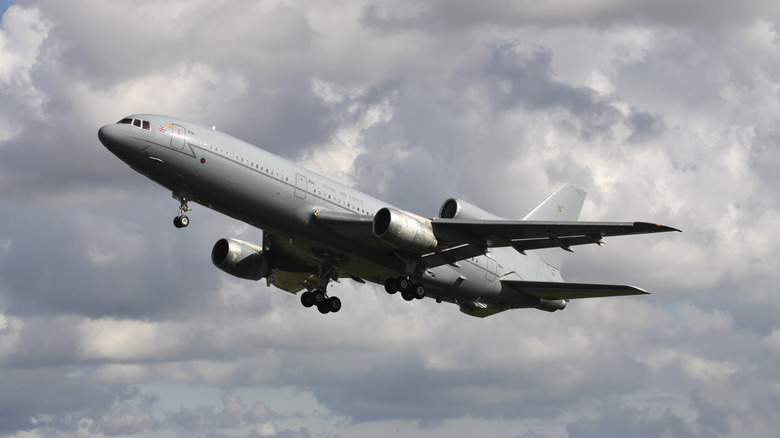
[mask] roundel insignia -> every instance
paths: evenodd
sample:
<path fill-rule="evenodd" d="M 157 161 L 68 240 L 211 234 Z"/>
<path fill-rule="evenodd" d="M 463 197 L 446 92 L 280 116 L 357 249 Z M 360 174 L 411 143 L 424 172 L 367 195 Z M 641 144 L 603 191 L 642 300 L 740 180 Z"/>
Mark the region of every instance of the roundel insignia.
<path fill-rule="evenodd" d="M 207 161 L 206 160 L 205 158 L 201 158 L 200 160 L 201 164 L 203 164 Z"/>

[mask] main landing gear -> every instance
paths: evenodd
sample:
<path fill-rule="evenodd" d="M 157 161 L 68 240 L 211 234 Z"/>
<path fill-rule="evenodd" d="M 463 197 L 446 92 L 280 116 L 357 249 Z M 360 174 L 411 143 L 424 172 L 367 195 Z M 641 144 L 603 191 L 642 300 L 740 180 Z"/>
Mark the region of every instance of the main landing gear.
<path fill-rule="evenodd" d="M 413 283 L 409 276 L 402 276 L 395 279 L 390 277 L 385 283 L 385 289 L 390 295 L 400 291 L 404 300 L 409 301 L 416 299 L 423 299 L 426 295 L 426 291 L 424 285 L 419 283 Z"/>
<path fill-rule="evenodd" d="M 311 291 L 307 291 L 301 294 L 301 302 L 305 308 L 316 306 L 320 313 L 325 314 L 338 312 L 341 308 L 341 300 L 337 297 L 328 297 L 326 292 L 327 286 L 331 279 L 335 267 L 328 265 L 320 266 L 320 271 L 317 277 L 317 289 Z"/>
<path fill-rule="evenodd" d="M 301 296 L 301 302 L 303 306 L 308 308 L 316 305 L 316 306 L 320 313 L 325 314 L 333 312 L 334 313 L 338 312 L 341 308 L 341 300 L 337 297 L 328 297 L 324 291 L 320 290 L 303 292 Z"/>
<path fill-rule="evenodd" d="M 174 218 L 173 223 L 176 228 L 183 228 L 188 226 L 190 222 L 189 218 L 183 213 L 187 212 L 192 210 L 188 206 L 189 200 L 187 196 L 181 195 L 174 193 L 173 196 L 176 199 L 180 201 L 180 205 L 178 215 Z"/>

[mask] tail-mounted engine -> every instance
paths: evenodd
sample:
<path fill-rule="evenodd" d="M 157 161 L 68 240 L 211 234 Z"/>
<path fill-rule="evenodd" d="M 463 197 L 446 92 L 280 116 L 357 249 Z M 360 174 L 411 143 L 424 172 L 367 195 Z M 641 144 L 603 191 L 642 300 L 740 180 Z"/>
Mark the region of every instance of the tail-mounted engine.
<path fill-rule="evenodd" d="M 501 218 L 480 208 L 461 200 L 453 198 L 451 198 L 444 202 L 440 209 L 439 214 L 439 218 L 450 219 L 475 220 L 500 220 Z"/>
<path fill-rule="evenodd" d="M 387 208 L 382 208 L 376 213 L 373 223 L 373 231 L 375 236 L 394 246 L 405 250 L 422 253 L 434 250 L 438 243 L 432 228 L 431 221 L 404 211 Z"/>
<path fill-rule="evenodd" d="M 217 241 L 212 249 L 211 258 L 213 264 L 218 268 L 234 276 L 245 279 L 254 280 L 258 280 L 269 275 L 271 270 L 267 260 L 262 253 L 262 248 L 252 244 L 233 238 L 227 239 L 224 238 Z"/>

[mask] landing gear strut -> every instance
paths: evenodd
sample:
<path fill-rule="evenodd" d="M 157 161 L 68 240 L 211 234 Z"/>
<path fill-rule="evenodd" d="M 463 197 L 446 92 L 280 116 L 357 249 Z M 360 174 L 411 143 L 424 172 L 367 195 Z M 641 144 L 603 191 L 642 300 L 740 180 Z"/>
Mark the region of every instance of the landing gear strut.
<path fill-rule="evenodd" d="M 173 221 L 175 228 L 183 228 L 188 226 L 190 222 L 189 218 L 183 213 L 191 210 L 188 205 L 189 199 L 188 195 L 179 194 L 174 191 L 173 196 L 174 198 L 180 201 L 180 205 L 178 213 Z"/>

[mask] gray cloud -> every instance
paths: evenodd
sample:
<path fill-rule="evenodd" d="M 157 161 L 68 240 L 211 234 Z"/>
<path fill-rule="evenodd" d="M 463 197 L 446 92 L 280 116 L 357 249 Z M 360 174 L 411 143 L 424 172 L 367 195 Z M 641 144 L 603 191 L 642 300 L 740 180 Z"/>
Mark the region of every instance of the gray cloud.
<path fill-rule="evenodd" d="M 509 2 L 297 2 L 284 4 L 143 2 L 131 5 L 88 2 L 78 5 L 26 0 L 5 11 L 0 29 L 0 360 L 0 434 L 11 436 L 347 436 L 364 435 L 586 437 L 618 432 L 634 436 L 739 436 L 776 433 L 780 346 L 777 313 L 777 165 L 778 9 L 772 2 L 706 4 L 643 2 L 516 4 Z M 212 268 L 207 256 L 214 241 L 230 235 L 259 243 L 261 233 L 197 205 L 187 231 L 170 226 L 178 204 L 161 188 L 133 172 L 99 145 L 96 129 L 133 112 L 158 112 L 206 123 L 420 214 L 435 215 L 442 200 L 455 195 L 505 217 L 521 217 L 564 181 L 588 190 L 583 220 L 655 220 L 682 228 L 683 234 L 610 240 L 605 248 L 582 248 L 568 258 L 563 273 L 568 280 L 638 284 L 654 293 L 647 297 L 572 302 L 563 313 L 512 311 L 483 320 L 468 318 L 449 305 L 395 300 L 377 287 L 344 281 L 333 286 L 346 307 L 329 319 L 301 308 L 296 297 L 258 283 L 235 280 Z"/>

